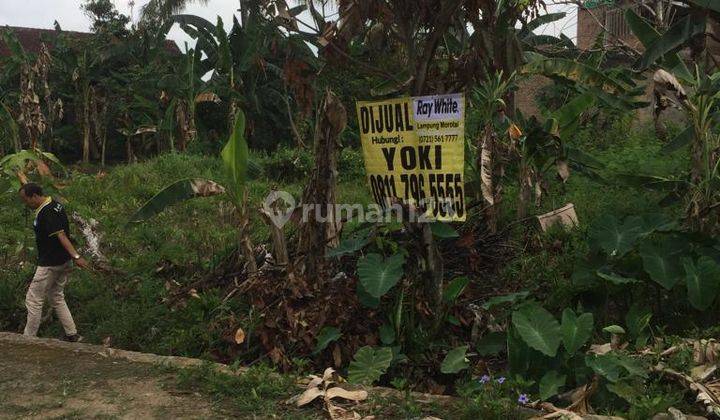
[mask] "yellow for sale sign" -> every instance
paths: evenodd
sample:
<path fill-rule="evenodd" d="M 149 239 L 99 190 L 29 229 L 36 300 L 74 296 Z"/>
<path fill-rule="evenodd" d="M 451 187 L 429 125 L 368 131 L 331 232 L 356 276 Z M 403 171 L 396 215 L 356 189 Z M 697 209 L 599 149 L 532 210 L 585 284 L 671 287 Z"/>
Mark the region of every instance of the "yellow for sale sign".
<path fill-rule="evenodd" d="M 431 96 L 410 97 L 374 102 L 358 102 L 357 107 L 360 135 L 368 180 L 375 201 L 385 208 L 398 201 L 419 208 L 427 219 L 443 221 L 465 221 L 465 209 L 464 176 L 464 135 L 465 99 L 463 93 Z"/>

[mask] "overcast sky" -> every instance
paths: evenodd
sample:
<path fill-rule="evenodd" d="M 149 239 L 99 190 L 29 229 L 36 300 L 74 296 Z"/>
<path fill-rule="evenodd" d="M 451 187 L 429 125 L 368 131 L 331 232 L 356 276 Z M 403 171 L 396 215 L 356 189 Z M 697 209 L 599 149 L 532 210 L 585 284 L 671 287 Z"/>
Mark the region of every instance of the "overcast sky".
<path fill-rule="evenodd" d="M 0 0 L 0 26 L 19 26 L 41 28 L 53 28 L 53 24 L 56 19 L 64 30 L 87 31 L 90 25 L 89 21 L 80 8 L 83 0 Z M 229 26 L 233 15 L 238 9 L 239 0 L 210 0 L 207 5 L 203 6 L 192 4 L 188 6 L 184 13 L 196 14 L 214 22 L 219 14 Z M 562 32 L 574 40 L 576 29 L 576 6 L 550 6 L 548 11 L 565 11 L 569 14 L 565 19 L 541 28 L 535 32 L 555 35 Z M 175 26 L 168 37 L 177 41 L 182 49 L 185 41 L 191 41 L 184 33 Z M 113 0 L 119 11 L 125 14 L 131 14 L 130 0 Z M 133 11 L 133 21 L 137 20 L 141 7 L 149 0 L 135 0 Z"/>

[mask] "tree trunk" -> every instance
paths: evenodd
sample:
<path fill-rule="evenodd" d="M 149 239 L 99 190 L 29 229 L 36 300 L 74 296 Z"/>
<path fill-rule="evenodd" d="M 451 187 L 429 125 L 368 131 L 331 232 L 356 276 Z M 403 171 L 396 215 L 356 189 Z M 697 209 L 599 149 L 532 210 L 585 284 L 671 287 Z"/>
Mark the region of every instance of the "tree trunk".
<path fill-rule="evenodd" d="M 90 157 L 90 138 L 91 134 L 90 125 L 90 114 L 89 110 L 90 104 L 90 89 L 88 86 L 84 86 L 82 94 L 83 95 L 82 104 L 82 119 L 83 135 L 82 158 L 83 163 L 89 163 Z"/>
<path fill-rule="evenodd" d="M 478 149 L 480 151 L 476 165 L 480 168 L 481 178 L 481 188 L 482 194 L 485 204 L 485 213 L 487 225 L 491 233 L 497 232 L 497 221 L 496 208 L 499 198 L 498 189 L 495 183 L 496 180 L 494 167 L 496 158 L 495 153 L 495 146 L 497 141 L 496 134 L 491 123 L 487 123 L 483 131 Z"/>
<path fill-rule="evenodd" d="M 307 219 L 302 221 L 299 231 L 298 252 L 304 259 L 304 272 L 307 279 L 325 279 L 328 261 L 325 256 L 328 246 L 336 246 L 339 241 L 341 222 L 336 218 L 335 209 L 336 205 L 337 165 L 341 148 L 340 141 L 340 135 L 347 123 L 347 113 L 341 102 L 333 93 L 328 90 L 319 109 L 315 130 L 315 142 L 314 146 L 315 166 L 310 181 L 303 194 L 302 204 L 307 205 L 314 205 L 314 210 Z"/>
<path fill-rule="evenodd" d="M 240 206 L 237 210 L 239 214 L 239 227 L 238 231 L 239 235 L 239 246 L 241 255 L 245 258 L 246 264 L 246 270 L 249 277 L 255 277 L 258 271 L 257 264 L 255 260 L 255 255 L 250 236 L 250 226 L 248 206 L 249 192 L 247 188 L 245 188 Z"/>

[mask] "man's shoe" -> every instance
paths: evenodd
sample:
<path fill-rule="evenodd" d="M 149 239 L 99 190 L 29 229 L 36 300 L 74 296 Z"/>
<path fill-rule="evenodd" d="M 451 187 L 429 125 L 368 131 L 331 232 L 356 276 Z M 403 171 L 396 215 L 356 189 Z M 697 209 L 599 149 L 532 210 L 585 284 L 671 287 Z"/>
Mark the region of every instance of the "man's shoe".
<path fill-rule="evenodd" d="M 83 339 L 83 337 L 78 334 L 73 334 L 75 335 L 65 335 L 63 339 L 64 341 L 76 343 L 74 342 L 81 342 Z"/>

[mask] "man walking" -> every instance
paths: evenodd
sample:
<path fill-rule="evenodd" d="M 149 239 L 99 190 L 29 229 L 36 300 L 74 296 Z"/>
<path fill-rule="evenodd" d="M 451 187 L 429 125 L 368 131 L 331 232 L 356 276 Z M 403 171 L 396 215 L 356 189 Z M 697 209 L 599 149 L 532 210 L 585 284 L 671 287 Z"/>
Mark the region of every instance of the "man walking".
<path fill-rule="evenodd" d="M 23 335 L 36 337 L 41 321 L 43 304 L 46 296 L 55 311 L 65 331 L 65 341 L 76 342 L 81 340 L 64 297 L 64 288 L 68 281 L 68 276 L 72 268 L 71 259 L 79 268 L 85 268 L 89 265 L 86 260 L 80 256 L 69 239 L 69 225 L 67 216 L 62 204 L 43 194 L 43 190 L 38 184 L 28 183 L 21 187 L 19 194 L 23 202 L 30 208 L 34 210 L 35 218 L 33 223 L 36 240 L 36 245 L 38 256 L 38 262 L 35 274 L 26 294 L 27 320 Z"/>

